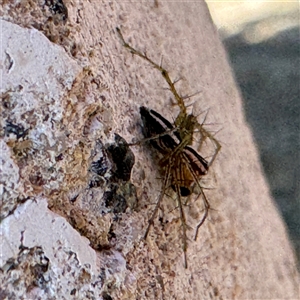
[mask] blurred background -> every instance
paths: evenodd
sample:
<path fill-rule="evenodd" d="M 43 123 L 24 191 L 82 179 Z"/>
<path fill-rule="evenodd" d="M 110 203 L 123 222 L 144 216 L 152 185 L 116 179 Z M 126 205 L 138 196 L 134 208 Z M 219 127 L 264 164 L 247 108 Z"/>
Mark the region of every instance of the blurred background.
<path fill-rule="evenodd" d="M 260 155 L 261 160 L 273 197 L 285 223 L 298 259 L 298 269 L 300 269 L 300 175 L 300 127 L 300 25 L 299 2 L 295 1 L 266 2 L 260 1 L 214 1 L 207 1 L 213 20 L 223 41 L 244 101 L 244 110 L 247 121 L 251 127 Z"/>

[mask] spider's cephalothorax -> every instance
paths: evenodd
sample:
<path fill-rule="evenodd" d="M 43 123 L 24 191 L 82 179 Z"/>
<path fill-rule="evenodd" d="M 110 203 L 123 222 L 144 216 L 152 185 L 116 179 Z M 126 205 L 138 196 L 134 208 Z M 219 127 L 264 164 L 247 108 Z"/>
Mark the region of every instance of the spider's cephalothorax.
<path fill-rule="evenodd" d="M 204 211 L 202 218 L 196 227 L 195 240 L 197 239 L 198 230 L 204 222 L 208 214 L 209 207 L 209 203 L 200 184 L 200 180 L 202 176 L 207 174 L 209 167 L 213 162 L 221 148 L 219 143 L 214 136 L 203 128 L 202 124 L 198 123 L 197 118 L 192 114 L 188 114 L 184 101 L 184 98 L 179 95 L 175 87 L 175 83 L 171 80 L 167 71 L 161 66 L 152 61 L 147 55 L 135 49 L 125 41 L 119 28 L 116 28 L 117 32 L 124 46 L 134 55 L 136 55 L 146 60 L 155 68 L 159 70 L 166 81 L 180 109 L 180 111 L 173 124 L 167 120 L 155 111 L 142 106 L 140 112 L 143 124 L 143 133 L 146 138 L 144 141 L 149 141 L 162 155 L 159 165 L 162 167 L 164 175 L 162 187 L 154 210 L 148 224 L 144 237 L 146 239 L 150 229 L 153 224 L 161 202 L 164 197 L 167 188 L 170 187 L 176 192 L 178 205 L 182 226 L 182 237 L 185 267 L 187 267 L 187 259 L 186 255 L 187 247 L 187 227 L 183 205 L 182 197 L 189 196 L 193 190 L 193 186 L 197 186 L 203 199 Z M 202 144 L 207 138 L 211 140 L 215 147 L 215 151 L 209 163 L 194 149 L 191 147 L 195 130 L 200 133 L 200 149 Z"/>

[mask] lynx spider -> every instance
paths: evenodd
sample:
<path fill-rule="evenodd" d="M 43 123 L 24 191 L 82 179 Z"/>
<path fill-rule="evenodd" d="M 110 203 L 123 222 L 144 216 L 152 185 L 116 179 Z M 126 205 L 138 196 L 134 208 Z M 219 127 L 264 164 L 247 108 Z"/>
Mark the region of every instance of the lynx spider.
<path fill-rule="evenodd" d="M 210 206 L 201 186 L 199 181 L 199 177 L 205 175 L 219 153 L 221 146 L 217 139 L 209 132 L 203 128 L 203 124 L 198 123 L 196 116 L 187 113 L 187 108 L 184 102 L 184 98 L 190 98 L 191 96 L 182 98 L 178 93 L 175 87 L 175 82 L 171 80 L 167 70 L 153 61 L 145 54 L 133 48 L 130 44 L 126 42 L 119 28 L 116 29 L 124 47 L 128 49 L 133 55 L 136 55 L 149 62 L 155 68 L 160 71 L 167 83 L 179 107 L 180 111 L 174 122 L 174 126 L 170 127 L 171 123 L 154 111 L 148 111 L 153 113 L 159 121 L 165 123 L 167 128 L 162 133 L 153 132 L 155 133 L 142 141 L 151 141 L 158 139 L 160 144 L 166 147 L 166 137 L 174 141 L 173 147 L 169 148 L 168 154 L 167 152 L 159 163 L 165 168 L 165 173 L 161 190 L 154 210 L 148 222 L 149 223 L 144 236 L 145 240 L 152 225 L 170 182 L 177 195 L 177 199 L 182 226 L 182 238 L 184 257 L 184 267 L 187 268 L 187 233 L 186 235 L 187 227 L 186 220 L 182 202 L 182 189 L 186 183 L 192 181 L 187 188 L 191 187 L 192 183 L 197 185 L 202 196 L 204 207 L 204 213 L 200 221 L 196 227 L 194 240 L 197 239 L 199 229 L 203 224 L 207 217 Z M 211 140 L 215 147 L 215 151 L 209 163 L 192 148 L 188 146 L 192 144 L 195 128 L 200 132 L 201 140 L 199 144 L 199 150 L 207 138 Z M 201 166 L 201 171 L 199 168 L 199 163 Z M 146 108 L 141 107 L 141 110 Z"/>

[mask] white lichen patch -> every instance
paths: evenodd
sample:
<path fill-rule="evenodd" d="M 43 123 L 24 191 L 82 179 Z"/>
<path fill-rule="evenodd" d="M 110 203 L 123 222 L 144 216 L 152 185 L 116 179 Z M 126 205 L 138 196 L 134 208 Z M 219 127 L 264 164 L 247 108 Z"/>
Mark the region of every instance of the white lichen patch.
<path fill-rule="evenodd" d="M 21 299 L 24 297 L 38 299 L 38 297 L 47 297 L 47 299 L 69 299 L 73 296 L 78 299 L 85 299 L 85 295 L 90 293 L 95 296 L 100 293 L 104 282 L 99 279 L 100 272 L 97 268 L 96 256 L 95 251 L 88 246 L 89 242 L 68 224 L 65 219 L 53 213 L 47 209 L 47 202 L 43 199 L 37 199 L 37 201 L 28 201 L 23 205 L 19 206 L 12 215 L 3 220 L 1 226 L 1 236 L 2 244 L 0 266 L 2 271 L 0 276 L 2 284 L 1 293 L 10 299 Z M 7 288 L 3 290 L 4 285 Z M 94 286 L 90 284 L 94 282 Z"/>
<path fill-rule="evenodd" d="M 81 236 L 78 232 L 73 229 L 64 218 L 59 216 L 47 209 L 47 203 L 45 199 L 36 199 L 35 201 L 29 200 L 17 208 L 13 214 L 3 220 L 1 224 L 1 239 L 3 242 L 0 265 L 3 265 L 3 263 L 18 252 L 18 248 L 20 244 L 21 232 L 23 232 L 23 240 L 24 246 L 31 248 L 37 245 L 43 245 L 45 254 L 51 261 L 55 261 L 56 251 L 61 248 L 69 249 L 77 253 L 80 263 L 85 264 L 90 264 L 93 272 L 95 272 L 95 254 L 93 250 L 88 247 L 89 241 Z"/>

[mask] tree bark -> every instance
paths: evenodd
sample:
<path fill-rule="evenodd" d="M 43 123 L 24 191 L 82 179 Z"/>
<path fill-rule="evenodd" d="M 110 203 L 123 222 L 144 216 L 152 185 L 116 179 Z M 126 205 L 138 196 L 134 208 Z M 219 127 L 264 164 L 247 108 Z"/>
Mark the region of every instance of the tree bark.
<path fill-rule="evenodd" d="M 270 196 L 250 130 L 245 122 L 242 101 L 217 32 L 213 25 L 205 3 L 201 1 L 193 2 L 114 3 L 69 1 L 64 6 L 58 1 L 56 6 L 33 3 L 14 5 L 10 3 L 2 6 L 2 36 L 3 40 L 2 57 L 3 73 L 1 121 L 3 192 L 1 233 L 4 241 L 3 246 L 1 291 L 7 298 L 40 297 L 44 299 L 187 299 L 299 299 L 299 292 L 295 258 L 282 221 Z M 194 103 L 191 109 L 201 122 L 206 111 L 210 110 L 203 126 L 211 133 L 218 131 L 216 137 L 222 146 L 220 154 L 201 183 L 212 208 L 206 221 L 200 229 L 197 241 L 193 240 L 194 229 L 203 209 L 200 201 L 192 201 L 185 208 L 188 229 L 187 269 L 184 268 L 179 213 L 171 194 L 164 197 L 162 206 L 146 241 L 142 239 L 162 184 L 162 176 L 157 158 L 147 143 L 131 148 L 136 158 L 130 180 L 124 179 L 118 165 L 124 163 L 113 158 L 112 150 L 118 143 L 116 133 L 129 142 L 142 139 L 139 106 L 145 106 L 158 112 L 170 121 L 175 119 L 179 111 L 162 75 L 144 60 L 129 53 L 123 46 L 115 30 L 117 26 L 121 28 L 124 38 L 154 61 L 162 64 L 174 80 L 183 78 L 175 85 L 181 95 L 190 95 L 198 91 L 202 92 L 186 103 Z M 132 162 L 130 151 L 126 146 L 119 146 L 128 161 Z M 17 292 L 11 282 L 17 271 L 20 277 Z M 209 154 L 210 145 L 204 147 L 204 155 Z"/>

